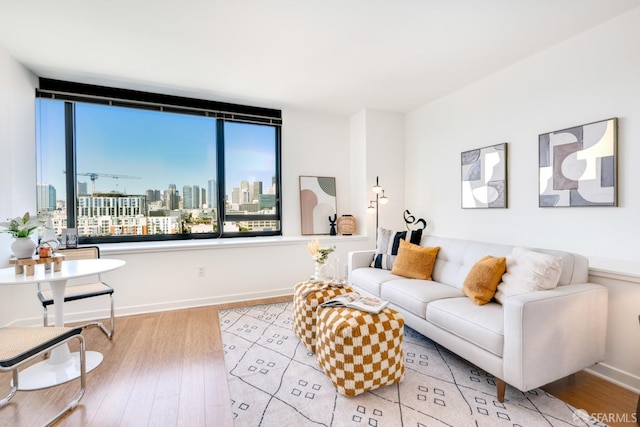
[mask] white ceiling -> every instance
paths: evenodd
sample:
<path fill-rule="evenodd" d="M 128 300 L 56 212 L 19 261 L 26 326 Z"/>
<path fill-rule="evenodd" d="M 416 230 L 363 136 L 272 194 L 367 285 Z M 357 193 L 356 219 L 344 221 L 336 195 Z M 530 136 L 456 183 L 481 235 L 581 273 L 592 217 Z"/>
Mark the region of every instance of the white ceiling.
<path fill-rule="evenodd" d="M 398 112 L 407 112 L 639 6 L 637 0 L 221 0 L 0 0 L 0 45 L 19 61 L 40 76 L 278 108 L 293 108 L 349 115 L 366 108 Z"/>

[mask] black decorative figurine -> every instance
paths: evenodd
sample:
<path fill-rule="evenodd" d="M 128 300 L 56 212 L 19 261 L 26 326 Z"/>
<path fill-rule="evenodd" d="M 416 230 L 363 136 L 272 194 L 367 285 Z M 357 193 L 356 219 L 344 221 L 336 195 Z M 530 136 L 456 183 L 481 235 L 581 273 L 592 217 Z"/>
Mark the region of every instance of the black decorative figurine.
<path fill-rule="evenodd" d="M 336 228 L 337 214 L 334 214 L 333 219 L 330 217 L 328 217 L 330 224 L 330 235 L 336 235 Z"/>

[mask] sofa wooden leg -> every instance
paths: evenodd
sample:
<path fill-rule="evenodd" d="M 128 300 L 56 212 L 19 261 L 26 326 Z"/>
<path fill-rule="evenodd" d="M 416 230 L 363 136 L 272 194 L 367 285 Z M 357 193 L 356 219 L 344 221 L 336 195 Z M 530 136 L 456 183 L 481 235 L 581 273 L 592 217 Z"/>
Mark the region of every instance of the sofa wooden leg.
<path fill-rule="evenodd" d="M 500 403 L 504 402 L 504 398 L 506 389 L 506 383 L 503 379 L 496 378 L 496 382 L 497 398 Z"/>

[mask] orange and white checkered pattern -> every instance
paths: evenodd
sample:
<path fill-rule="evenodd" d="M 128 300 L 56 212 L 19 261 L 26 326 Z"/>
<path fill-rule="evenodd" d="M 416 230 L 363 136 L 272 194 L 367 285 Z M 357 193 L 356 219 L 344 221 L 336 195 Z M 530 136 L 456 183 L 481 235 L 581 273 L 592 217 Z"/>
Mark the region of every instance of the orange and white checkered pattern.
<path fill-rule="evenodd" d="M 354 292 L 350 287 L 346 286 L 338 287 L 319 281 L 306 281 L 298 283 L 294 287 L 293 326 L 294 332 L 311 352 L 315 352 L 316 338 L 316 310 L 320 304 L 342 294 Z"/>
<path fill-rule="evenodd" d="M 387 308 L 377 314 L 372 314 L 355 309 L 319 307 L 317 314 L 317 328 L 316 359 L 339 393 L 348 396 L 355 396 L 368 391 L 399 382 L 403 379 L 405 371 L 403 348 L 404 318 L 393 309 Z"/>

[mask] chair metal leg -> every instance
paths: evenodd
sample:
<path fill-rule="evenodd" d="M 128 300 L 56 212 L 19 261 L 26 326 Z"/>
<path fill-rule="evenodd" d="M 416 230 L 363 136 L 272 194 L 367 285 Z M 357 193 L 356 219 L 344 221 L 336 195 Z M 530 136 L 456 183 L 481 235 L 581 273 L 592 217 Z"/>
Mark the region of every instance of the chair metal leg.
<path fill-rule="evenodd" d="M 44 425 L 47 427 L 53 426 L 54 424 L 68 412 L 74 409 L 79 403 L 85 393 L 86 379 L 86 365 L 85 344 L 84 339 L 81 334 L 75 336 L 79 341 L 80 365 L 80 390 L 74 399 L 63 409 L 57 414 L 49 421 Z"/>
<path fill-rule="evenodd" d="M 48 313 L 47 306 L 45 305 L 43 305 L 43 326 L 46 327 L 48 326 Z"/>
<path fill-rule="evenodd" d="M 11 389 L 8 395 L 0 401 L 0 408 L 4 407 L 13 397 L 16 393 L 18 386 L 18 369 L 14 369 L 12 372 L 13 372 L 13 380 L 12 384 Z"/>
<path fill-rule="evenodd" d="M 43 305 L 43 325 L 44 327 L 48 327 L 48 310 L 46 305 Z M 43 359 L 48 359 L 49 357 L 49 352 L 47 352 L 43 353 Z"/>

